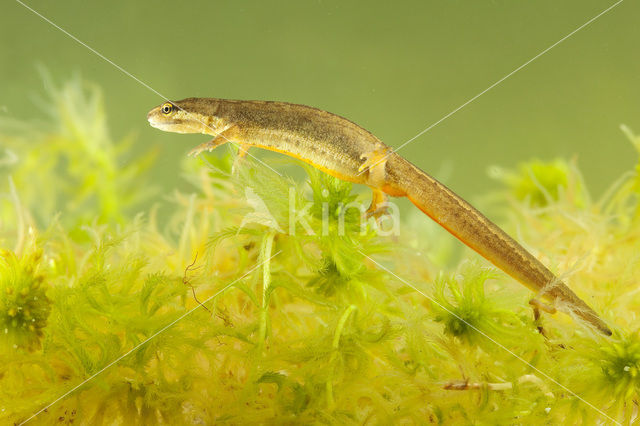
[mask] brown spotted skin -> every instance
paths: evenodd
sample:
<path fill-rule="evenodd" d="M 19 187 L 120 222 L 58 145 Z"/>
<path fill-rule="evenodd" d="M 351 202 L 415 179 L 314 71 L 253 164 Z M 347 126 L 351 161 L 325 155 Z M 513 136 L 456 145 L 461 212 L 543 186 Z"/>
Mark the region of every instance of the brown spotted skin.
<path fill-rule="evenodd" d="M 316 108 L 283 102 L 265 101 L 248 101 L 202 98 L 189 98 L 173 103 L 186 112 L 196 112 L 205 116 L 210 116 L 222 121 L 223 125 L 235 125 L 224 136 L 231 141 L 280 152 L 293 156 L 309 163 L 334 176 L 356 183 L 366 183 L 367 174 L 357 172 L 364 160 L 360 158 L 362 154 L 370 151 L 372 147 L 385 147 L 372 133 L 342 117 Z"/>
<path fill-rule="evenodd" d="M 390 149 L 371 133 L 345 118 L 316 108 L 283 102 L 230 100 L 207 98 L 189 98 L 172 103 L 180 110 L 172 117 L 163 117 L 159 106 L 149 113 L 149 121 L 161 130 L 189 133 L 205 133 L 247 146 L 254 146 L 283 153 L 302 160 L 336 177 L 356 183 L 364 184 L 393 196 L 406 196 L 422 211 L 479 254 L 529 288 L 568 310 L 605 335 L 612 335 L 611 331 L 595 312 L 538 260 L 513 239 L 476 209 L 439 182 L 397 154 L 391 153 L 381 165 L 384 169 L 382 182 L 374 181 L 369 170 L 359 172 L 368 154 Z M 200 123 L 188 123 L 190 117 Z"/>

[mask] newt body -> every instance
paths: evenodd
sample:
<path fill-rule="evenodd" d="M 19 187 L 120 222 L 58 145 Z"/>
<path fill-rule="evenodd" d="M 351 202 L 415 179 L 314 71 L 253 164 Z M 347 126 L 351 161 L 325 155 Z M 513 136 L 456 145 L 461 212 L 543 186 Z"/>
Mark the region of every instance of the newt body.
<path fill-rule="evenodd" d="M 571 312 L 602 333 L 608 335 L 613 333 L 592 309 L 538 260 L 501 229 L 468 203 L 442 184 L 397 154 L 371 133 L 347 119 L 322 110 L 302 105 L 268 101 L 245 101 L 204 98 L 189 98 L 181 101 L 165 103 L 149 112 L 148 119 L 151 125 L 165 131 L 184 133 L 202 133 L 212 135 L 214 139 L 196 148 L 194 153 L 212 149 L 227 142 L 240 144 L 240 155 L 244 155 L 249 147 L 257 147 L 279 152 L 298 158 L 327 173 L 344 180 L 369 186 L 374 191 L 370 212 L 375 214 L 385 202 L 385 194 L 398 197 L 406 196 L 422 211 L 460 240 L 502 270 L 535 292 Z"/>

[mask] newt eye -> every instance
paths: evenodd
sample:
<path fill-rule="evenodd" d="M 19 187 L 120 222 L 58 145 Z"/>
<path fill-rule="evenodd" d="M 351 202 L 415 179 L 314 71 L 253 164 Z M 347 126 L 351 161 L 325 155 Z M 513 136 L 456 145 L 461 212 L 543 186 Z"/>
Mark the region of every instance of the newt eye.
<path fill-rule="evenodd" d="M 166 102 L 161 106 L 161 110 L 163 114 L 167 115 L 171 114 L 174 110 L 174 105 L 168 102 Z"/>

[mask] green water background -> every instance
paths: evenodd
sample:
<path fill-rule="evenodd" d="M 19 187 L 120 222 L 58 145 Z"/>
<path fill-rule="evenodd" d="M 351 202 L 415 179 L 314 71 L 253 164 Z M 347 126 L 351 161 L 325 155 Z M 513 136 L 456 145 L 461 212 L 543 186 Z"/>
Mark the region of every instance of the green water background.
<path fill-rule="evenodd" d="M 164 95 L 176 100 L 189 96 L 281 100 L 312 105 L 348 117 L 396 148 L 614 3 L 602 1 L 407 1 L 403 2 L 297 1 L 168 1 L 52 2 L 40 0 L 26 3 Z M 598 195 L 619 175 L 632 167 L 637 158 L 619 128 L 621 122 L 640 132 L 640 58 L 638 54 L 640 3 L 627 0 L 399 151 L 419 166 L 442 179 L 463 196 L 472 198 L 476 192 L 484 193 L 497 186 L 486 174 L 492 164 L 507 166 L 535 157 L 545 159 L 576 156 L 591 190 Z M 171 187 L 179 182 L 178 164 L 182 154 L 207 138 L 162 133 L 146 125 L 145 112 L 164 100 L 14 1 L 3 1 L 0 34 L 0 114 L 25 120 L 45 115 L 34 107 L 33 98 L 44 91 L 36 64 L 42 64 L 60 83 L 76 72 L 103 87 L 113 136 L 136 133 L 136 150 L 155 145 L 162 149 L 154 174 L 159 185 Z M 272 158 L 275 154 L 261 153 L 257 156 Z"/>

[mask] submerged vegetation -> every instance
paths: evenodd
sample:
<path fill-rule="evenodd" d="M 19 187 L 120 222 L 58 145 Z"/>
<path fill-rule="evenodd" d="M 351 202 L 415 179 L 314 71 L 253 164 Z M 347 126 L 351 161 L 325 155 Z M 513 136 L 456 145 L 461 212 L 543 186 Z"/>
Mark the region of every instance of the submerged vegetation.
<path fill-rule="evenodd" d="M 49 122 L 39 125 L 1 121 L 0 282 L 0 418 L 2 422 L 152 424 L 334 423 L 339 424 L 498 424 L 632 422 L 637 418 L 640 383 L 640 338 L 637 325 L 640 230 L 640 166 L 617 181 L 600 201 L 592 200 L 574 163 L 532 161 L 512 171 L 495 170 L 505 187 L 493 210 L 506 214 L 503 225 L 555 271 L 563 272 L 570 285 L 616 329 L 612 338 L 598 336 L 565 315 L 535 317 L 527 303 L 532 294 L 467 250 L 461 264 L 451 269 L 450 239 L 425 217 L 407 217 L 399 236 L 381 236 L 372 218 L 362 228 L 360 213 L 344 206 L 368 198 L 354 193 L 351 186 L 307 167 L 307 180 L 295 183 L 246 158 L 232 171 L 233 157 L 221 151 L 181 163 L 191 191 L 162 190 L 171 196 L 163 201 L 139 190 L 155 155 L 148 153 L 120 167 L 132 140 L 115 141 L 109 136 L 99 90 L 75 80 L 59 89 L 50 84 Z M 640 154 L 640 139 L 625 130 Z M 172 211 L 165 221 L 157 211 L 163 209 Z"/>

